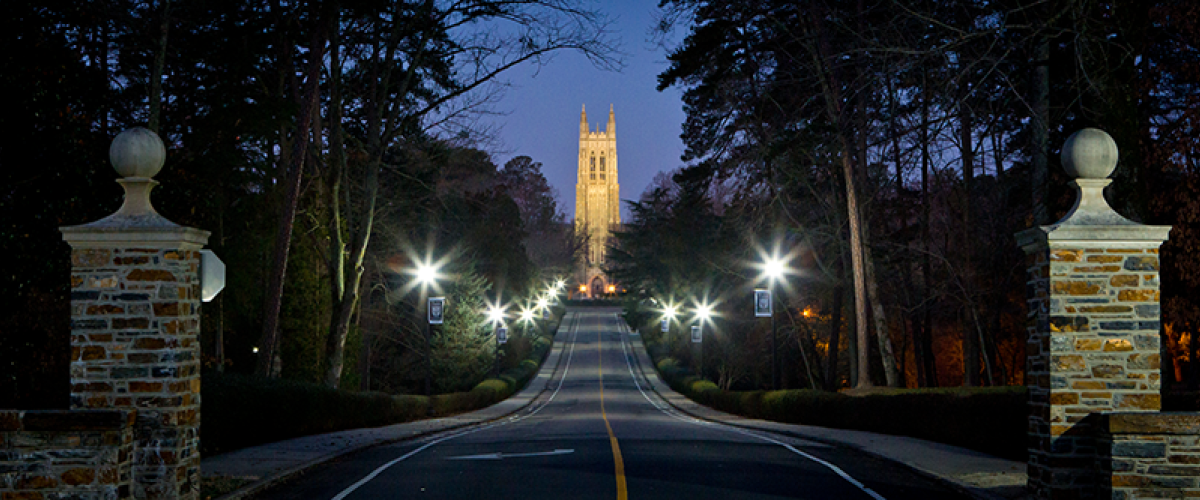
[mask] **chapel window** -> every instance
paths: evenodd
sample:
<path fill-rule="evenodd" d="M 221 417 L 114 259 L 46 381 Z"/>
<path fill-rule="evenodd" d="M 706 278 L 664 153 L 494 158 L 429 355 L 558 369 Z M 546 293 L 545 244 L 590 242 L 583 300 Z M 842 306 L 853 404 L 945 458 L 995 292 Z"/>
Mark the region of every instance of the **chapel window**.
<path fill-rule="evenodd" d="M 600 171 L 603 172 L 605 171 L 605 157 L 601 156 L 600 159 L 599 166 L 600 164 Z"/>

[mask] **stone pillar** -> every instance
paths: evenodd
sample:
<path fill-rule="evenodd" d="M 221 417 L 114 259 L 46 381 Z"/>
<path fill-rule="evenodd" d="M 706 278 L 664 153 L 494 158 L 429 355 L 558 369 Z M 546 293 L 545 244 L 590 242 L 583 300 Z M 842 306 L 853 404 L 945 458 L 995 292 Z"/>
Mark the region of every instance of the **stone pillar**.
<path fill-rule="evenodd" d="M 177 225 L 156 213 L 150 202 L 150 190 L 158 183 L 151 178 L 161 169 L 166 152 L 158 135 L 142 127 L 121 132 L 110 147 L 110 160 L 123 179 L 117 181 L 125 188 L 124 204 L 116 213 L 93 223 L 59 228 L 72 249 L 71 300 L 71 408 L 136 410 L 132 475 L 134 497 L 141 499 L 199 499 L 199 428 L 200 418 L 199 329 L 199 249 L 206 243 L 209 232 Z"/>
<path fill-rule="evenodd" d="M 1061 221 L 1047 226 L 1035 227 L 1017 234 L 1018 242 L 1028 254 L 1028 337 L 1026 378 L 1029 396 L 1029 442 L 1028 487 L 1037 499 L 1093 498 L 1097 479 L 1095 431 L 1090 413 L 1118 410 L 1154 412 L 1160 409 L 1159 247 L 1168 237 L 1170 226 L 1147 226 L 1128 220 L 1110 209 L 1102 193 L 1117 162 L 1117 147 L 1109 135 L 1097 129 L 1084 129 L 1071 136 L 1063 147 L 1062 162 L 1078 194 L 1076 205 Z"/>

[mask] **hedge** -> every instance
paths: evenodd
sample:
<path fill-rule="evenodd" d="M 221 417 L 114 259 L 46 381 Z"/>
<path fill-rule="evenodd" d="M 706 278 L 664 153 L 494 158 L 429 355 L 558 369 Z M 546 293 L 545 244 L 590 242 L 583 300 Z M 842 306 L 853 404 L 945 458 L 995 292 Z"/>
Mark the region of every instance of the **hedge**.
<path fill-rule="evenodd" d="M 724 391 L 710 381 L 694 376 L 674 359 L 661 358 L 656 365 L 661 376 L 672 388 L 697 402 L 728 413 L 774 421 L 908 436 L 958 446 L 1009 459 L 1024 461 L 1027 457 L 1026 445 L 1027 417 L 1025 387 L 913 389 L 880 389 L 878 393 L 854 395 L 813 390 L 747 391 Z"/>
<path fill-rule="evenodd" d="M 364 427 L 376 427 L 426 418 L 432 398 L 433 415 L 439 417 L 476 410 L 504 400 L 525 386 L 537 373 L 551 346 L 550 338 L 539 336 L 534 339 L 530 355 L 516 366 L 501 373 L 499 377 L 484 380 L 469 391 L 432 396 L 400 395 L 332 389 L 322 385 L 291 380 L 267 379 L 229 373 L 206 372 L 202 374 L 201 446 L 203 455 L 219 454 L 242 448 L 296 437 Z"/>

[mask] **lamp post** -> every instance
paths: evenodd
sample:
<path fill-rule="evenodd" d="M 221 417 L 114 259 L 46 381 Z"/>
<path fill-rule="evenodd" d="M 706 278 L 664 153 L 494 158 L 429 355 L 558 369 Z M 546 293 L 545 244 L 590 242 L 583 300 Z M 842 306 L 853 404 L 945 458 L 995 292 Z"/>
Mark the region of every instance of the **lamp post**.
<path fill-rule="evenodd" d="M 444 313 L 445 301 L 443 297 L 428 297 L 425 301 L 424 312 L 427 318 L 424 340 L 425 373 L 424 378 L 424 391 L 426 396 L 432 396 L 432 368 L 431 341 L 433 324 L 441 324 Z M 430 288 L 437 288 L 437 280 L 441 277 L 440 269 L 444 262 L 439 261 L 435 263 L 428 261 L 418 262 L 415 269 L 411 272 L 415 277 L 417 283 L 421 288 L 421 297 L 425 298 L 425 292 Z M 432 405 L 429 405 L 430 411 L 432 411 Z"/>
<path fill-rule="evenodd" d="M 675 319 L 677 312 L 677 308 L 672 304 L 668 304 L 663 310 L 661 332 L 665 334 L 665 341 L 669 350 L 671 346 L 670 340 L 670 324 Z"/>
<path fill-rule="evenodd" d="M 768 288 L 764 290 L 758 289 L 754 290 L 755 308 L 756 316 L 763 317 L 769 317 L 771 322 L 771 389 L 775 390 L 779 388 L 778 349 L 777 330 L 773 307 L 775 300 L 775 282 L 782 280 L 785 275 L 789 273 L 788 262 L 790 256 L 780 257 L 777 245 L 775 250 L 769 255 L 764 254 L 762 262 L 756 265 L 760 270 L 759 281 L 765 280 Z"/>
<path fill-rule="evenodd" d="M 773 257 L 767 261 L 764 270 L 768 278 L 768 311 L 770 312 L 771 330 L 771 365 L 772 389 L 775 390 L 779 389 L 778 351 L 777 327 L 773 309 L 775 282 L 783 276 L 784 268 L 784 261 Z"/>
<path fill-rule="evenodd" d="M 698 374 L 703 379 L 704 355 L 703 330 L 705 324 L 712 316 L 712 306 L 707 303 L 702 303 L 697 305 L 694 314 L 694 320 L 697 324 L 692 327 L 695 331 L 693 333 L 695 343 L 695 336 L 698 332 L 699 338 L 699 367 Z"/>
<path fill-rule="evenodd" d="M 504 307 L 497 305 L 490 305 L 488 312 L 488 317 L 496 337 L 496 348 L 493 372 L 493 376 L 498 377 L 501 354 L 501 346 L 506 339 L 507 328 L 503 325 L 507 313 Z"/>
<path fill-rule="evenodd" d="M 526 307 L 521 310 L 519 318 L 523 325 L 523 332 L 527 333 L 528 324 L 536 321 L 535 309 Z"/>

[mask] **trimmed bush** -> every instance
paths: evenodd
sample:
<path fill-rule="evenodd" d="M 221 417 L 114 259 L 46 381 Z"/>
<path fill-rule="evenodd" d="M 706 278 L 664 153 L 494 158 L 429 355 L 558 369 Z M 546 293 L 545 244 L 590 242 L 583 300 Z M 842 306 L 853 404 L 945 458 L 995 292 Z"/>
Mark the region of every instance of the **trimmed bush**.
<path fill-rule="evenodd" d="M 432 415 L 441 417 L 476 410 L 504 400 L 523 388 L 537 373 L 551 347 L 551 339 L 539 336 L 534 339 L 529 355 L 516 366 L 505 371 L 497 378 L 485 379 L 469 391 L 436 395 L 432 398 L 410 395 L 395 396 L 374 392 L 359 392 L 331 389 L 322 385 L 291 380 L 267 379 L 229 373 L 205 372 L 202 376 L 202 454 L 212 455 L 261 444 L 297 437 L 363 427 L 376 427 L 426 418 L 432 404 Z"/>
<path fill-rule="evenodd" d="M 288 380 L 264 379 L 242 375 L 211 372 L 202 375 L 202 454 L 215 454 L 249 446 L 301 436 L 361 427 L 373 427 L 423 418 L 427 412 L 428 398 L 421 396 L 392 396 L 381 393 L 363 393 L 331 389 L 321 385 Z"/>
<path fill-rule="evenodd" d="M 675 390 L 699 403 L 727 413 L 781 422 L 866 431 L 912 437 L 954 445 L 1022 462 L 1026 459 L 1026 395 L 1024 387 L 909 389 L 885 389 L 866 395 L 851 395 L 811 390 L 751 391 L 724 391 L 710 381 L 698 377 L 679 365 L 675 359 L 667 357 L 659 360 L 656 365 L 662 378 Z"/>

